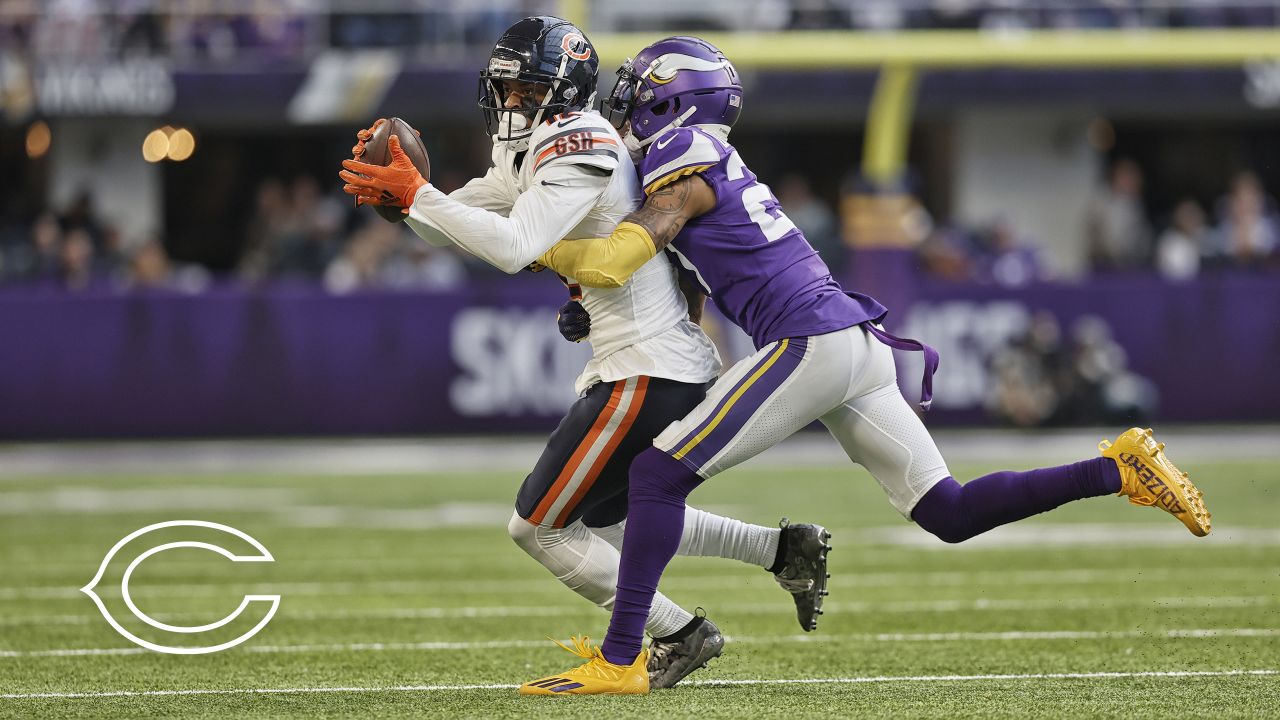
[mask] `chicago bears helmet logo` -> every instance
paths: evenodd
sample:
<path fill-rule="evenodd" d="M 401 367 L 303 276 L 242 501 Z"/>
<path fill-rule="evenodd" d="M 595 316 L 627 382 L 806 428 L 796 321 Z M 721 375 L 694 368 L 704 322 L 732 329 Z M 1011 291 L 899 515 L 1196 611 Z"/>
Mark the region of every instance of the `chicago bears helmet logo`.
<path fill-rule="evenodd" d="M 569 57 L 581 61 L 588 60 L 591 56 L 591 48 L 584 37 L 577 33 L 569 33 L 564 36 L 561 45 L 562 48 Z"/>

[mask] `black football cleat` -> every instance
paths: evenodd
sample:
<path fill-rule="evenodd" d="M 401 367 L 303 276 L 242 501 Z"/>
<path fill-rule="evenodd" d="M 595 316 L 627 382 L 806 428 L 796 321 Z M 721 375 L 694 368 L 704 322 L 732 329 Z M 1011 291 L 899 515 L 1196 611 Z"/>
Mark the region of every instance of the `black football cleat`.
<path fill-rule="evenodd" d="M 824 527 L 812 524 L 790 524 L 785 517 L 780 523 L 785 540 L 784 566 L 774 577 L 781 587 L 792 594 L 796 607 L 798 621 L 805 632 L 817 629 L 817 617 L 821 615 L 823 602 L 828 593 L 827 588 L 827 555 L 831 548 L 829 542 L 831 535 Z"/>
<path fill-rule="evenodd" d="M 714 623 L 700 616 L 697 624 L 688 635 L 679 640 L 671 642 L 661 642 L 655 638 L 651 643 L 648 663 L 649 683 L 651 689 L 671 688 L 695 670 L 705 667 L 710 660 L 720 655 L 725 642 L 724 637 Z"/>

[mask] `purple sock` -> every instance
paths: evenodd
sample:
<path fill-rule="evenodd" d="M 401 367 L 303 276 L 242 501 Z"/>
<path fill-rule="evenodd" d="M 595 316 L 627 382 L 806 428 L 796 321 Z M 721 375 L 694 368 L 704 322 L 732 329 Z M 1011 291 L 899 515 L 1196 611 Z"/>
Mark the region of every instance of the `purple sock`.
<path fill-rule="evenodd" d="M 630 665 L 641 651 L 645 625 L 657 586 L 664 569 L 677 552 L 683 531 L 686 497 L 703 481 L 696 473 L 656 448 L 649 448 L 636 457 L 629 470 L 628 517 L 624 534 L 615 604 L 607 634 L 601 649 L 605 658 L 614 664 Z"/>
<path fill-rule="evenodd" d="M 962 485 L 949 477 L 936 485 L 919 501 L 912 513 L 912 519 L 923 528 L 949 543 L 958 543 L 998 526 L 1050 510 L 1070 501 L 1120 492 L 1121 483 L 1119 470 L 1114 461 L 1108 458 L 1096 458 L 1072 464 L 1023 472 L 1003 471 L 980 477 Z"/>

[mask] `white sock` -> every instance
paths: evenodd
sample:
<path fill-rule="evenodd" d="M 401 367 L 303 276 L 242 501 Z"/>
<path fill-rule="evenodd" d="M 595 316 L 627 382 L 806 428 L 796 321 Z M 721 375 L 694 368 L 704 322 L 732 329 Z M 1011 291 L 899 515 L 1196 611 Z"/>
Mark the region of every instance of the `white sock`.
<path fill-rule="evenodd" d="M 654 597 L 646 624 L 646 629 L 651 636 L 658 638 L 669 636 L 684 628 L 687 624 L 693 620 L 694 615 L 685 610 L 666 597 L 659 591 Z M 608 609 L 612 611 L 612 602 Z"/>
<path fill-rule="evenodd" d="M 617 548 L 587 528 L 580 520 L 564 528 L 535 526 L 514 513 L 508 527 L 511 536 L 519 546 L 548 569 L 567 587 L 607 611 L 611 611 L 615 601 L 620 556 Z M 654 598 L 645 629 L 656 638 L 676 633 L 693 619 L 693 615 L 658 592 Z"/>
<path fill-rule="evenodd" d="M 774 564 L 781 528 L 768 528 L 713 514 L 686 506 L 683 533 L 677 554 L 687 556 L 729 558 L 767 569 Z M 626 520 L 617 524 L 601 528 L 593 528 L 592 532 L 601 537 L 616 548 L 621 549 Z"/>
<path fill-rule="evenodd" d="M 765 568 L 771 567 L 774 563 L 781 530 L 750 524 L 731 518 L 716 515 L 687 506 L 685 513 L 684 528 L 678 554 L 693 556 L 730 558 Z"/>

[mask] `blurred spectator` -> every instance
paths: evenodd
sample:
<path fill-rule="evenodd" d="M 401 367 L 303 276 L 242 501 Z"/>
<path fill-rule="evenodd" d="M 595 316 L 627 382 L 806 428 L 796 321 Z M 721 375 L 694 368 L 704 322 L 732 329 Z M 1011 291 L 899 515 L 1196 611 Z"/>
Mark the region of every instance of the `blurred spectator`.
<path fill-rule="evenodd" d="M 431 246 L 408 233 L 402 224 L 390 224 L 380 218 L 371 218 L 357 231 L 342 253 L 329 266 L 324 275 L 324 285 L 330 292 L 345 293 L 364 288 L 449 290 L 459 287 L 465 282 L 466 274 L 461 262 L 453 252 Z"/>
<path fill-rule="evenodd" d="M 786 215 L 800 230 L 826 263 L 837 275 L 843 272 L 846 265 L 847 250 L 840 236 L 837 219 L 832 209 L 812 192 L 811 184 L 803 175 L 789 174 L 784 176 L 778 186 L 778 201 Z"/>
<path fill-rule="evenodd" d="M 1128 354 L 1114 339 L 1107 321 L 1088 314 L 1076 320 L 1072 327 L 1071 371 L 1068 376 L 1069 382 L 1063 395 L 1065 402 L 1060 415 L 1062 421 L 1074 424 L 1093 424 L 1106 423 L 1133 424 L 1142 422 L 1155 412 L 1159 393 L 1152 382 L 1128 371 Z"/>
<path fill-rule="evenodd" d="M 1029 284 L 1041 278 L 1042 270 L 1036 249 L 1021 242 L 1011 224 L 1003 220 L 994 223 L 987 234 L 986 245 L 988 255 L 985 261 L 986 279 L 998 285 L 1009 287 L 1017 287 Z"/>
<path fill-rule="evenodd" d="M 250 219 L 246 232 L 246 247 L 239 266 L 240 277 L 250 281 L 257 281 L 266 277 L 271 268 L 271 252 L 278 238 L 284 233 L 288 218 L 288 203 L 284 186 L 277 178 L 267 178 L 258 185 L 254 212 Z"/>
<path fill-rule="evenodd" d="M 37 218 L 32 230 L 32 244 L 30 253 L 22 264 L 15 263 L 14 272 L 32 279 L 50 279 L 56 277 L 61 263 L 60 255 L 62 243 L 62 229 L 56 218 L 50 213 L 44 213 Z"/>
<path fill-rule="evenodd" d="M 1156 268 L 1163 277 L 1173 280 L 1187 280 L 1199 274 L 1202 255 L 1208 251 L 1209 233 L 1204 212 L 1194 199 L 1182 199 L 1174 209 L 1171 224 L 1158 239 L 1156 257 Z"/>
<path fill-rule="evenodd" d="M 381 281 L 384 287 L 399 289 L 449 290 L 458 288 L 465 284 L 467 275 L 464 266 L 455 253 L 445 249 L 435 247 L 417 238 L 403 235 L 397 252 L 393 254 L 381 273 Z"/>
<path fill-rule="evenodd" d="M 992 361 L 992 375 L 994 389 L 988 401 L 988 411 L 1008 423 L 1017 427 L 1033 427 L 1047 424 L 1058 410 L 1060 404 L 1058 375 L 1064 362 L 1064 354 L 1061 344 L 1061 331 L 1055 316 L 1041 311 L 1033 316 L 1025 334 L 994 354 Z"/>
<path fill-rule="evenodd" d="M 63 212 L 60 219 L 64 229 L 68 231 L 78 229 L 85 230 L 95 245 L 95 249 L 99 249 L 104 235 L 104 227 L 97 219 L 95 211 L 95 205 L 92 193 L 86 189 L 82 189 L 75 197 L 71 203 Z"/>
<path fill-rule="evenodd" d="M 310 176 L 299 176 L 288 189 L 274 177 L 264 180 L 258 187 L 256 208 L 247 230 L 248 239 L 246 252 L 240 264 L 239 274 L 248 281 L 259 281 L 268 276 L 321 277 L 330 260 L 336 252 L 347 210 L 342 201 L 331 195 L 322 195 L 318 182 Z"/>
<path fill-rule="evenodd" d="M 809 29 L 834 29 L 851 27 L 848 13 L 840 7 L 836 0 L 792 0 L 789 28 L 794 30 Z M 901 21 L 897 16 L 901 14 L 893 9 L 894 3 L 877 0 L 865 0 L 856 4 L 851 10 L 861 16 L 862 25 L 870 25 L 874 27 L 900 27 Z"/>
<path fill-rule="evenodd" d="M 82 290 L 90 287 L 94 274 L 94 252 L 92 240 L 84 228 L 77 228 L 68 232 L 62 240 L 59 252 L 58 279 L 62 286 L 69 290 Z"/>
<path fill-rule="evenodd" d="M 949 227 L 938 227 L 917 248 L 917 258 L 923 271 L 936 278 L 953 282 L 964 282 L 972 279 L 974 275 L 974 266 L 973 259 L 976 254 L 971 238 L 961 229 Z"/>
<path fill-rule="evenodd" d="M 1219 223 L 1215 236 L 1215 255 L 1225 264 L 1237 267 L 1259 267 L 1271 260 L 1280 244 L 1280 236 L 1274 206 L 1267 197 L 1256 175 L 1250 172 L 1242 172 L 1233 179 L 1229 195 L 1220 202 Z"/>
<path fill-rule="evenodd" d="M 162 244 L 154 239 L 147 242 L 134 253 L 129 265 L 129 273 L 125 281 L 126 286 L 132 288 L 159 288 L 176 290 L 187 293 L 199 293 L 206 289 L 212 281 L 207 269 L 196 265 L 175 265 L 170 259 Z"/>
<path fill-rule="evenodd" d="M 1086 226 L 1087 245 L 1091 266 L 1095 271 L 1115 271 L 1139 269 L 1147 265 L 1150 255 L 1151 233 L 1142 199 L 1143 178 L 1141 169 L 1131 160 L 1123 158 L 1115 161 L 1110 170 L 1106 184 L 1099 188 L 1087 207 Z"/>

